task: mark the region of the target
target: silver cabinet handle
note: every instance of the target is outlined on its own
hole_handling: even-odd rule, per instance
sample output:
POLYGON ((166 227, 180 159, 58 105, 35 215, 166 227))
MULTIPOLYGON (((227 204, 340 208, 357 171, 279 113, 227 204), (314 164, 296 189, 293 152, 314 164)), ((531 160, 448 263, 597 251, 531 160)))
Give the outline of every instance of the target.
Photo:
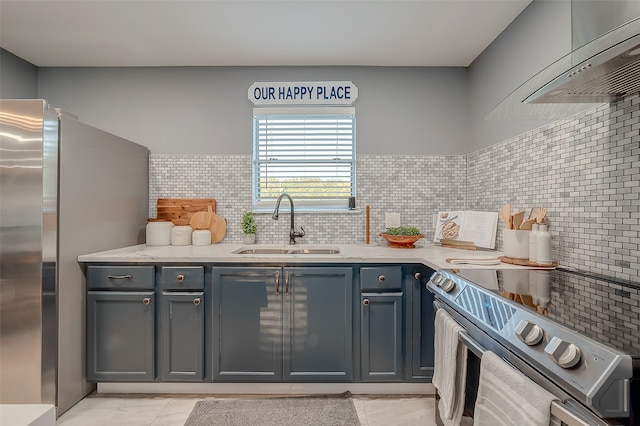
POLYGON ((369 299, 363 299, 363 301, 362 302, 364 306, 368 306, 370 303, 369 299))
POLYGON ((277 270, 275 279, 276 287, 276 295, 279 295, 280 293, 279 284, 280 286, 280 272, 278 271, 277 270))
POLYGON ((383 282, 387 279, 386 278, 384 275, 380 275, 378 278, 378 281, 382 283, 383 282))
POLYGON ((110 279, 122 280, 127 279, 131 279, 132 277, 132 275, 108 275, 107 278, 110 279))
POLYGON ((194 305, 196 305, 196 306, 200 304, 201 303, 201 299, 199 298, 195 298, 193 301, 194 305))
POLYGON ((149 305, 151 302, 151 298, 147 297, 145 297, 142 302, 143 302, 144 305, 149 305))
POLYGON ((417 272, 414 274, 414 278, 417 280, 421 280, 422 276, 423 275, 419 272, 417 272))
POLYGON ((183 274, 179 274, 178 276, 177 274, 177 278, 176 276, 178 282, 183 282, 185 278, 183 274))
POLYGON ((285 294, 289 294, 289 281, 290 277, 289 276, 289 272, 285 272, 285 294))

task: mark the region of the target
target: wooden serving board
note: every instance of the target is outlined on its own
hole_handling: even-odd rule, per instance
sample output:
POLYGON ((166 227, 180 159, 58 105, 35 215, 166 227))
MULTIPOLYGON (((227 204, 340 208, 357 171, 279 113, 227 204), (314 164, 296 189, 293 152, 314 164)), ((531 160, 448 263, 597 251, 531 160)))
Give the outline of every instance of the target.
POLYGON ((499 256, 498 258, 504 263, 512 264, 542 269, 555 269, 559 262, 553 261, 551 265, 545 265, 532 262, 527 259, 523 259, 513 258, 505 256, 499 256))
POLYGON ((207 212, 209 206, 215 214, 216 209, 216 200, 211 198, 212 199, 198 198, 194 199, 184 198, 159 198, 157 201, 157 220, 170 220, 176 225, 189 225, 191 217, 198 212, 207 212))
POLYGON ((227 222, 225 218, 216 214, 213 214, 212 219, 210 225, 211 236, 211 240, 212 244, 218 243, 225 237, 226 233, 227 222))

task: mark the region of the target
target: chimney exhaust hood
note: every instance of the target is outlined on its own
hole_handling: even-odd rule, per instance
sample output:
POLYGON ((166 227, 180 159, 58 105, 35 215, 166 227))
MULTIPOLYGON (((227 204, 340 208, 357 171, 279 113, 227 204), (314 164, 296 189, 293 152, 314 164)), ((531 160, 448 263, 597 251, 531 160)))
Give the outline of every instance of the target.
MULTIPOLYGON (((640 92, 640 19, 636 19, 628 24, 602 36, 598 39, 571 53, 569 61, 577 64, 567 69, 560 75, 524 99, 524 103, 608 103, 618 101, 629 95, 640 92)), ((558 70, 557 63, 552 66, 558 70)))
POLYGON ((633 15, 631 20, 591 39, 581 40, 584 44, 544 69, 515 90, 488 114, 485 119, 526 119, 547 120, 561 119, 594 107, 598 104, 615 102, 640 91, 640 2, 634 0, 615 2, 577 2, 573 0, 572 5, 572 31, 575 46, 576 35, 588 27, 596 27, 595 21, 603 16, 603 13, 596 14, 593 10, 589 11, 591 20, 576 16, 577 5, 592 5, 596 4, 625 6, 625 13, 633 15))

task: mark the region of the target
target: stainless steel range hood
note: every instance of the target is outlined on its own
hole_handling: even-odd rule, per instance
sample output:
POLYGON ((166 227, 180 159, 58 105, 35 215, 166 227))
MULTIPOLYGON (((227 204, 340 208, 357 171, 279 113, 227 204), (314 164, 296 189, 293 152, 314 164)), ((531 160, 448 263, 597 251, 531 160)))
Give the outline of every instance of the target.
POLYGON ((526 103, 608 103, 618 101, 629 95, 640 92, 640 18, 635 20, 606 34, 577 50, 553 65, 553 69, 563 69, 563 63, 568 67, 561 74, 523 100, 526 103))
POLYGON ((539 72, 503 100, 492 112, 487 115, 486 119, 560 119, 594 107, 598 104, 615 102, 640 91, 640 2, 635 0, 605 1, 574 1, 572 3, 572 37, 573 51, 539 72))

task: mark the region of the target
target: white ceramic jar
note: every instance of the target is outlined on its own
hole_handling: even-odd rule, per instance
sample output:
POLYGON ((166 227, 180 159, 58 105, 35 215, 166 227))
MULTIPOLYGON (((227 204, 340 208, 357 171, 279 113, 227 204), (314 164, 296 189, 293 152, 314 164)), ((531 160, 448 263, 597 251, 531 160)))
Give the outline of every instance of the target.
POLYGON ((193 228, 192 230, 191 226, 185 225, 187 226, 174 226, 171 231, 171 245, 180 246, 191 245, 192 241, 192 234, 193 228))
POLYGON ((551 237, 550 233, 548 229, 548 225, 540 224, 536 245, 537 245, 537 250, 536 263, 543 265, 552 265, 552 258, 551 237))
POLYGON ((211 230, 194 230, 192 234, 192 245, 197 246, 202 246, 211 245, 211 230))
POLYGON ((166 246, 171 245, 171 231, 174 225, 171 221, 158 221, 154 222, 149 222, 146 227, 146 245, 151 246, 166 246))

